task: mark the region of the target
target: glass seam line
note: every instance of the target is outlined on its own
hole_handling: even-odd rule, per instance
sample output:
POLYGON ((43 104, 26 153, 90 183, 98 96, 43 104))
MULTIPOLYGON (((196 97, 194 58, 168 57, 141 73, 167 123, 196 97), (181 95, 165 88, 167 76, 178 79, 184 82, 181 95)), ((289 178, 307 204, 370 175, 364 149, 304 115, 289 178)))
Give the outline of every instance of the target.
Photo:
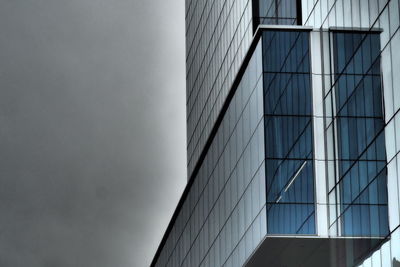
MULTIPOLYGON (((216 103, 218 102, 218 98, 221 94, 221 91, 223 90, 219 90, 215 100, 211 108, 211 111, 216 107, 216 103)), ((208 124, 206 123, 210 120, 212 113, 213 112, 210 112, 207 117, 205 124, 206 125, 208 124)), ((200 138, 199 138, 196 143, 194 147, 196 149, 200 141, 200 138)), ((199 124, 200 120, 199 120, 196 125, 193 132, 194 133, 197 128, 199 124)), ((200 137, 202 136, 204 131, 205 131, 205 127, 201 130, 200 137)), ((229 94, 232 89, 232 85, 231 88, 231 90, 229 90, 227 95, 226 98, 227 98, 229 94)), ((190 163, 191 159, 192 161, 193 155, 191 155, 189 161, 190 163)), ((251 23, 249 23, 247 27, 247 31, 248 30, 251 23)), ((228 76, 225 76, 223 83, 224 83, 228 76)), ((210 136, 209 135, 206 139, 206 140, 211 137, 210 136)), ((204 111, 205 107, 204 105, 202 112, 204 111)), ((193 136, 192 136, 190 141, 190 143, 193 138, 193 136)), ((222 111, 223 103, 222 105, 221 109, 222 111)), ((214 125, 216 124, 216 120, 214 123, 214 125)), ((244 40, 244 39, 245 38, 241 39, 244 40)), ((238 75, 237 73, 236 77, 238 75)), ((217 120, 219 118, 215 119, 217 120)), ((210 135, 212 133, 208 134, 210 135)), ((225 98, 225 100, 224 103, 226 100, 225 98)))
MULTIPOLYGON (((208 99, 209 99, 212 92, 220 74, 223 66, 223 63, 219 68, 214 81, 210 88, 210 92, 208 94, 207 99, 206 97, 205 102, 206 104, 208 99)), ((240 38, 239 46, 235 53, 234 58, 236 58, 236 57, 245 37, 246 36, 242 36, 241 40, 240 38)), ((189 123, 189 119, 195 107, 195 105, 193 105, 189 111, 186 119, 189 123)), ((193 134, 192 132, 188 143, 192 140, 194 134, 197 127, 198 121, 193 129, 193 134)), ((211 56, 211 60, 206 64, 208 64, 207 69, 209 69, 209 67, 216 52, 216 48, 211 56)), ((199 86, 199 89, 201 89, 202 85, 203 85, 206 79, 206 73, 205 73, 199 86)), ((224 63, 226 57, 229 51, 230 46, 233 41, 234 40, 232 40, 224 57, 221 62, 224 63)), ((199 94, 200 94, 200 90, 196 90, 197 91, 193 104, 195 104, 199 94)), ((204 104, 202 108, 202 110, 199 115, 200 119, 202 115, 206 105, 204 104)), ((249 31, 249 26, 246 26, 245 33, 249 31)), ((187 98, 187 103, 188 105, 190 99, 191 95, 190 93, 188 100, 187 98)), ((227 73, 227 74, 224 78, 223 83, 226 79, 226 76, 230 73, 227 73)), ((232 64, 231 64, 229 69, 228 72, 229 72, 230 69, 232 64)), ((195 83, 197 81, 197 77, 196 79, 195 83)), ((251 24, 250 22, 249 25, 251 24)))
MULTIPOLYGON (((224 144, 223 149, 216 162, 216 163, 211 172, 204 187, 199 194, 199 198, 197 199, 193 209, 194 210, 200 200, 200 198, 203 193, 205 188, 208 184, 210 180, 212 175, 217 167, 218 163, 222 157, 224 151, 230 139, 233 134, 233 132, 232 132, 229 137, 226 144, 224 144)), ((242 157, 244 153, 255 133, 257 129, 260 125, 263 120, 263 117, 261 116, 255 128, 255 130, 251 135, 237 161, 233 169, 234 170, 242 157)), ((235 124, 233 130, 236 129, 238 123, 240 119, 243 115, 245 107, 246 108, 250 101, 251 96, 254 94, 255 90, 257 87, 257 85, 251 90, 253 90, 246 102, 242 111, 239 116, 238 120, 235 124)), ((184 228, 185 228, 191 217, 193 213, 192 212, 184 226, 184 228)), ((258 79, 256 84, 257 84, 262 76, 261 74, 258 79)), ((233 170, 229 175, 228 181, 233 172, 233 170)), ((215 204, 211 207, 211 211, 213 209, 216 203, 214 203, 215 204)), ((221 196, 222 191, 221 191, 217 199, 219 199, 220 194, 221 196)), ((179 240, 181 236, 182 235, 180 235, 177 240, 179 240)), ((225 183, 223 188, 222 189, 224 188, 226 183, 225 183)), ((197 237, 196 235, 195 240, 197 237)))
MULTIPOLYGON (((213 83, 211 86, 210 91, 207 98, 205 102, 206 103, 210 96, 218 78, 226 58, 229 52, 229 50, 234 40, 232 39, 228 46, 227 51, 222 59, 222 63, 217 72, 213 83)), ((207 64, 206 72, 202 78, 200 82, 199 89, 201 89, 203 85, 206 80, 206 75, 210 67, 211 62, 214 58, 217 51, 218 44, 221 40, 222 34, 218 39, 215 47, 211 55, 210 61, 207 64)), ((193 87, 190 92, 189 96, 187 98, 186 104, 189 104, 189 101, 192 101, 194 105, 192 106, 187 115, 187 119, 188 121, 193 111, 201 90, 197 90, 194 100, 191 100, 194 89, 193 87)), ((205 54, 204 55, 195 78, 193 82, 193 86, 195 85, 198 79, 207 55, 207 52, 211 44, 210 41, 205 54)), ((240 18, 238 26, 233 34, 233 38, 235 37, 237 33, 244 15, 244 11, 240 18)), ((234 57, 235 59, 238 52, 245 37, 242 36, 239 43, 239 46, 236 51, 234 57)), ((227 23, 225 22, 221 31, 223 32, 227 23)), ((247 25, 244 34, 249 30, 247 25)), ((233 6, 229 11, 228 16, 229 16, 233 6)), ((213 34, 214 35, 216 29, 215 27, 213 34)), ((193 130, 195 133, 196 126, 193 130)), ((205 103, 202 109, 204 110, 205 103)), ((199 117, 201 117, 202 111, 199 117)), ((246 5, 245 9, 248 7, 246 5)), ((191 139, 193 134, 191 134, 191 139)))

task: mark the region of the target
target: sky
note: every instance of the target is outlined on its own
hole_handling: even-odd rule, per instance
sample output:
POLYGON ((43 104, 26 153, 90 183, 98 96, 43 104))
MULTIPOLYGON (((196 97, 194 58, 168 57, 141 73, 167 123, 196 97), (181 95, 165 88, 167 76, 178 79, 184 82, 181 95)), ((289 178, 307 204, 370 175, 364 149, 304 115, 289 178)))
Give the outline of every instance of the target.
POLYGON ((5 267, 81 267, 106 267, 149 266, 186 183, 185 66, 184 0, 0 0, 0 266, 5 267))

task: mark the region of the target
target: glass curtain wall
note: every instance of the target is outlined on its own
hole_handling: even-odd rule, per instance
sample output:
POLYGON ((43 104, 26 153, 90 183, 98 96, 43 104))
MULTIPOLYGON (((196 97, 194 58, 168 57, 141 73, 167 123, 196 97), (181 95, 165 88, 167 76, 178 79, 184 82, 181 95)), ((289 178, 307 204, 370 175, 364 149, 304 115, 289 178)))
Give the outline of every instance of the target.
POLYGON ((296 0, 254 0, 253 3, 253 8, 255 9, 254 16, 259 24, 270 25, 301 25, 301 13, 300 1, 296 0))
POLYGON ((263 239, 266 233, 264 148, 263 91, 262 66, 261 56, 262 52, 261 42, 254 49, 253 53, 247 64, 222 119, 193 182, 188 189, 181 203, 172 228, 169 233, 155 266, 180 266, 184 267, 193 266, 242 266, 263 239))
POLYGON ((380 40, 379 32, 373 33, 360 33, 333 31, 332 36, 332 42, 334 65, 335 115, 337 151, 337 168, 338 174, 336 186, 331 190, 335 190, 340 204, 338 208, 341 231, 342 236, 384 236, 388 235, 387 176, 385 142, 384 129, 385 125, 382 104, 382 94, 380 70, 380 40))
POLYGON ((269 234, 315 234, 315 218, 312 129, 312 104, 310 78, 309 45, 309 32, 293 31, 265 31, 262 36, 263 52, 265 136, 266 170, 267 227, 269 234))

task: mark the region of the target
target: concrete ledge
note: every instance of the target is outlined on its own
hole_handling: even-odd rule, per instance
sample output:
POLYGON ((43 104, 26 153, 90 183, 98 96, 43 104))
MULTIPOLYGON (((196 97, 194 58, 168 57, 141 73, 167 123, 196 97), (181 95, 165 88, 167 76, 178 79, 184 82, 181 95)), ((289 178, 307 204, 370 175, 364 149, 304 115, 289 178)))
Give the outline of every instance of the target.
POLYGON ((352 238, 322 238, 314 236, 310 237, 302 236, 290 236, 286 237, 278 236, 267 236, 249 258, 244 265, 247 267, 268 267, 266 266, 277 267, 330 267, 353 266, 361 261, 375 248, 386 240, 382 238, 360 238, 356 237, 352 238))

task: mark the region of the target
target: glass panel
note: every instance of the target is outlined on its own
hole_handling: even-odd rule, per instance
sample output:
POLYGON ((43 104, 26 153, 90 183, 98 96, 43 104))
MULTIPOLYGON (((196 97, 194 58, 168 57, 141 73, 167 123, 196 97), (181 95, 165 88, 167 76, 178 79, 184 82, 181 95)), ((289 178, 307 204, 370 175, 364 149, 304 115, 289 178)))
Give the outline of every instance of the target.
POLYGON ((387 179, 385 140, 383 129, 385 125, 382 110, 382 100, 380 76, 379 33, 333 32, 334 69, 335 79, 334 89, 336 100, 333 104, 336 108, 337 140, 338 144, 337 158, 338 170, 338 182, 335 187, 339 187, 340 199, 339 217, 341 222, 342 236, 384 236, 388 234, 387 179))
POLYGON ((267 226, 268 234, 315 234, 315 222, 314 183, 312 153, 313 149, 312 138, 312 106, 310 82, 309 43, 309 33, 292 31, 269 31, 263 33, 264 106, 265 148, 266 164, 265 162, 267 197, 267 226))
POLYGON ((301 19, 297 17, 297 8, 302 9, 296 5, 300 5, 300 1, 294 0, 256 0, 258 3, 255 3, 256 6, 258 4, 258 18, 261 24, 284 25, 292 25, 301 24, 301 19))

